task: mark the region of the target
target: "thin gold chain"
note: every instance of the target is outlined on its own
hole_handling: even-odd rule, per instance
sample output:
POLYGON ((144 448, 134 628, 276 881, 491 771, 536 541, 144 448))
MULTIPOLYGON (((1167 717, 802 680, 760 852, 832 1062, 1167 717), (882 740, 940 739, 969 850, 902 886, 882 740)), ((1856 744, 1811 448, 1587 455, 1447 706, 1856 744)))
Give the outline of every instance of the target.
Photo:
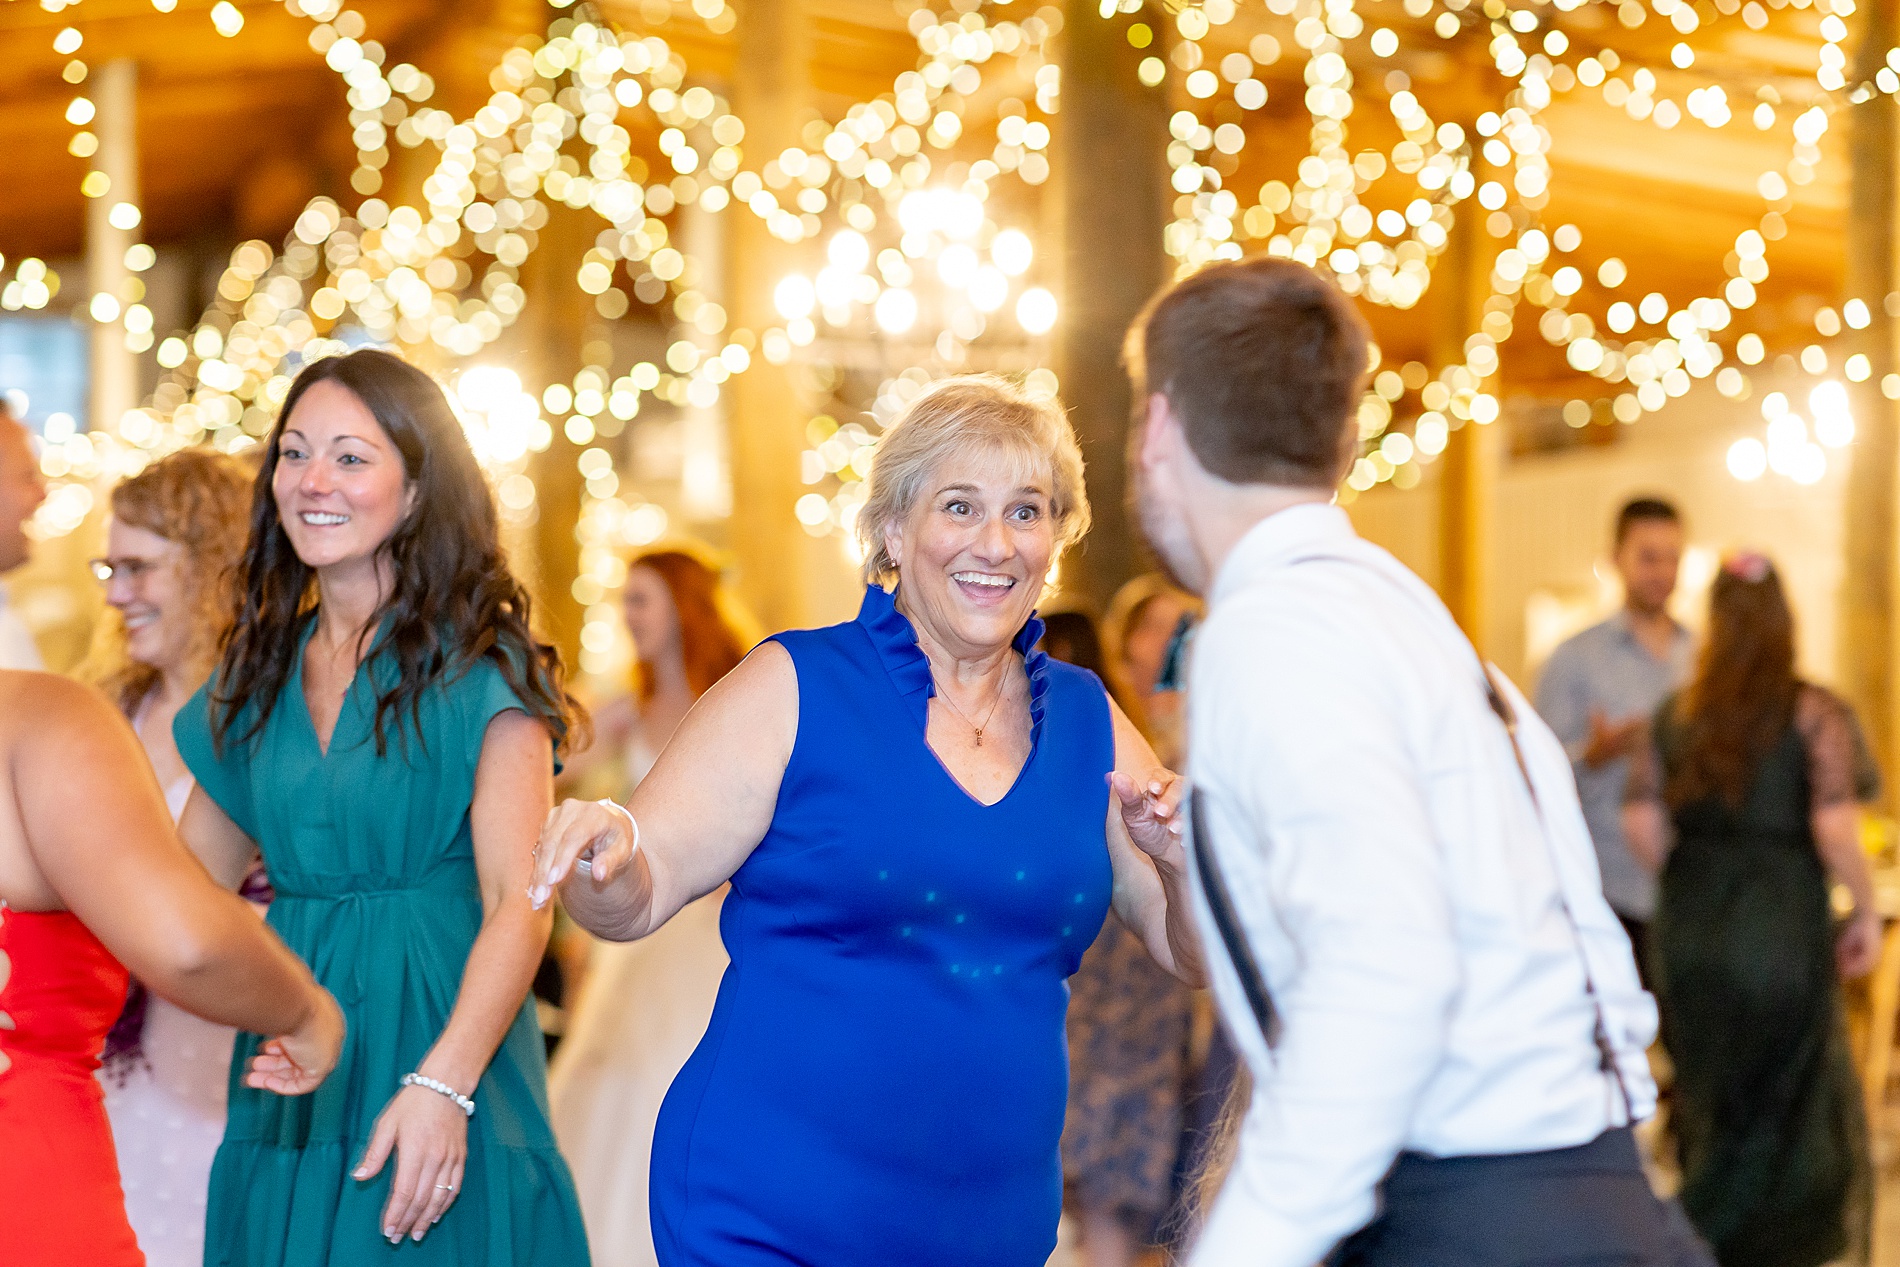
POLYGON ((935 673, 934 666, 930 666, 933 683, 937 686, 936 695, 953 709, 959 718, 973 729, 976 746, 981 746, 984 733, 999 706, 1007 687, 1007 678, 1005 677, 999 688, 982 724, 978 725, 970 719, 943 688, 935 673))

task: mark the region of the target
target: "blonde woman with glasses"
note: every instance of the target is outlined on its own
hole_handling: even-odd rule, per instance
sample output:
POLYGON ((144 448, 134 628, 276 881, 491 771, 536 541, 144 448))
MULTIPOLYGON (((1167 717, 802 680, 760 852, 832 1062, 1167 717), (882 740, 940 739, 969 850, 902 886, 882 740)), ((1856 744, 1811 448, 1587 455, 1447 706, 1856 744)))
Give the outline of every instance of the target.
MULTIPOLYGON (((97 681, 132 723, 176 821, 194 784, 172 739, 172 719, 208 677, 233 618, 232 572, 244 544, 251 499, 251 474, 239 461, 206 449, 186 449, 161 459, 113 489, 106 555, 91 562, 112 613, 101 625, 87 676, 97 681)), ((135 980, 122 1015, 107 1038, 102 1075, 130 1222, 149 1267, 195 1267, 203 1261, 206 1197, 210 1166, 224 1132, 227 1088, 235 1032, 152 996, 135 980)), ((242 894, 261 907, 270 892, 259 866, 247 877, 242 894)))

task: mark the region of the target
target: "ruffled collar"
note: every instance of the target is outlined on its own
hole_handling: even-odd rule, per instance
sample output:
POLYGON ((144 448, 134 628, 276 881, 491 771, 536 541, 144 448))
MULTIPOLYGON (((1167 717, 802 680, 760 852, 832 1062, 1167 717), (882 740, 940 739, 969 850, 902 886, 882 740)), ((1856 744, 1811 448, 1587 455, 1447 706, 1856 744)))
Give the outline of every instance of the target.
MULTIPOLYGON (((856 620, 870 639, 893 684, 921 729, 927 726, 928 702, 936 693, 934 678, 910 620, 895 607, 895 593, 869 584, 856 620)), ((1040 737, 1048 688, 1048 656, 1038 645, 1044 633, 1044 622, 1034 612, 1012 641, 1013 648, 1022 655, 1029 682, 1033 745, 1040 737)))

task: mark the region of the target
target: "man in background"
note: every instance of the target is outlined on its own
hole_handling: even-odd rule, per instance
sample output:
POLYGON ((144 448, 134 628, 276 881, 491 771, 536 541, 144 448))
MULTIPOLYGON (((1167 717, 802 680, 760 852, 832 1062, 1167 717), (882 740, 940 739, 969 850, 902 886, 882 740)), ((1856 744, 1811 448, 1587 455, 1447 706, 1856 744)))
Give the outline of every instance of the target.
MULTIPOLYGON (((0 395, 0 578, 26 564, 31 549, 24 526, 45 499, 46 490, 27 431, 0 395)), ((9 604, 4 582, 0 582, 0 669, 38 670, 44 667, 30 631, 9 604)))
POLYGON ((1621 811, 1630 758, 1661 702, 1687 680, 1692 668, 1693 636, 1670 616, 1666 607, 1676 588, 1684 542, 1682 519, 1670 502, 1641 497, 1624 505, 1615 521, 1614 562, 1624 588, 1624 604, 1613 616, 1565 641, 1551 656, 1538 686, 1536 709, 1564 744, 1573 765, 1585 815, 1597 854, 1606 898, 1626 929, 1648 986, 1647 927, 1656 906, 1656 878, 1629 850, 1621 828, 1621 811))

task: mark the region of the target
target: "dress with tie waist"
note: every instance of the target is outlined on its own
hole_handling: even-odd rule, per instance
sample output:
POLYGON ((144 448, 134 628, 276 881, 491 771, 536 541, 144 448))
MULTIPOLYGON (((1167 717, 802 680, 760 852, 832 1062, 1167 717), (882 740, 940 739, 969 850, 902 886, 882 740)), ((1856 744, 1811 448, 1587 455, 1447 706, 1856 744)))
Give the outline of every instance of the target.
POLYGON ((478 1086, 461 1194, 421 1242, 391 1246, 381 1235, 381 1214, 397 1165, 394 1157, 367 1183, 349 1178, 401 1076, 416 1068, 447 1025, 482 918, 469 812, 486 726, 498 713, 523 707, 492 659, 449 674, 422 694, 419 716, 388 726, 387 750, 379 755, 373 727, 376 696, 397 672, 393 659, 378 653, 363 663, 347 693, 326 754, 304 704, 301 656, 261 731, 245 740, 250 718, 241 717, 222 747, 213 743, 206 687, 178 714, 174 730, 180 754, 207 794, 259 845, 277 893, 268 921, 340 1002, 349 1028, 339 1065, 315 1093, 290 1099, 246 1087, 239 1076, 261 1040, 239 1033, 233 1060, 227 1129, 210 1176, 206 1267, 311 1267, 379 1262, 395 1254, 411 1265, 586 1264, 588 1251, 573 1185, 548 1125, 543 1041, 526 999, 478 1086))

